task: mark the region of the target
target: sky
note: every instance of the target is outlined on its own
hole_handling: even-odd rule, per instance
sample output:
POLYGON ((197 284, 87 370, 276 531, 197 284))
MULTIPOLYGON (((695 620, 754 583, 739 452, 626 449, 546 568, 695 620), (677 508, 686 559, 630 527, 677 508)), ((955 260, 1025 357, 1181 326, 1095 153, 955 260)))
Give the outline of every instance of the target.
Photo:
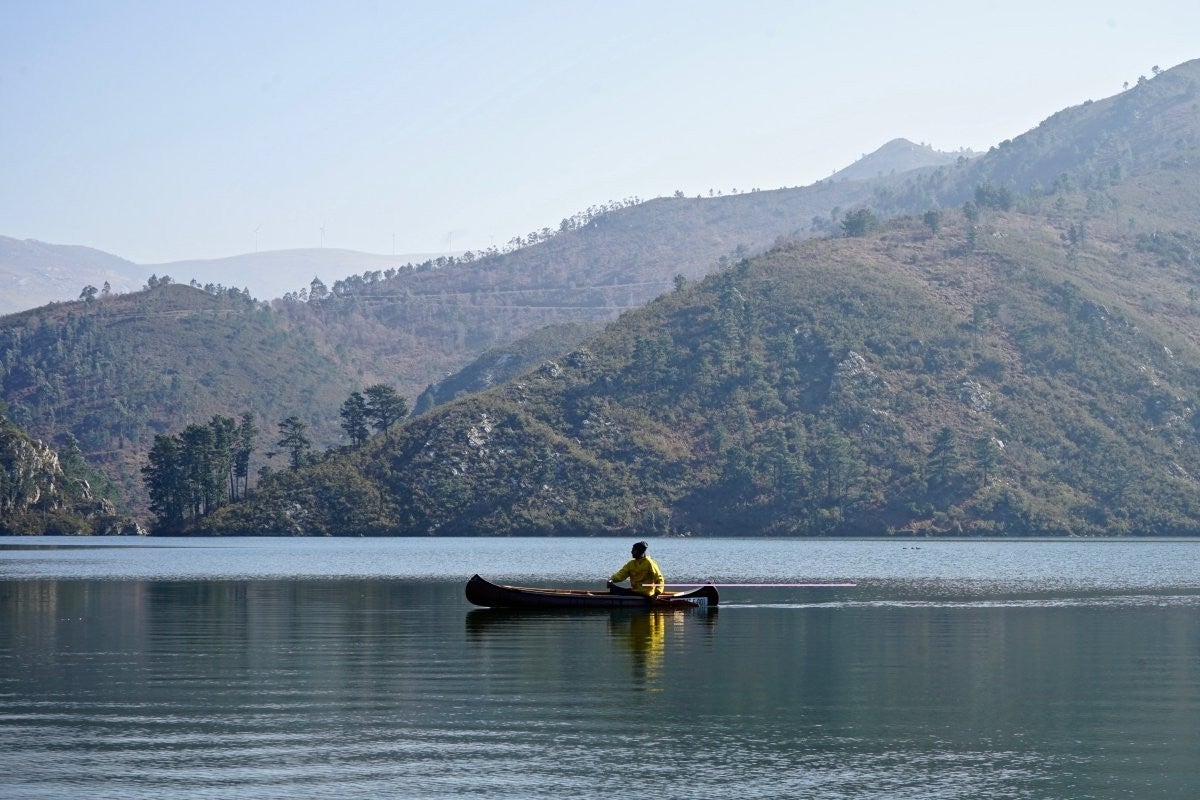
POLYGON ((986 149, 1032 128, 1060 109, 1119 93, 1124 83, 1200 56, 1200 4, 1196 0, 864 2, 545 0, 399 2, 224 0, 0 0, 0 236, 94 247, 144 265, 292 248, 337 247, 387 255, 474 250, 497 246, 608 201, 810 185, 898 136, 948 151, 986 149))

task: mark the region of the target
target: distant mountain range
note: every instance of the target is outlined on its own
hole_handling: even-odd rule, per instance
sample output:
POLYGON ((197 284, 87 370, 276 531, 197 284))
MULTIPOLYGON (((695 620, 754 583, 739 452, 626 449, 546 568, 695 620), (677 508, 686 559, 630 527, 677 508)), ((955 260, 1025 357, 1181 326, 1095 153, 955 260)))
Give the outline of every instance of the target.
POLYGON ((409 263, 416 264, 450 254, 444 253, 413 253, 390 256, 335 248, 311 248, 259 252, 205 260, 190 260, 144 265, 147 274, 168 275, 178 282, 187 283, 194 279, 203 286, 210 283, 247 290, 258 300, 269 300, 307 288, 315 277, 328 284, 353 274, 399 267, 409 263))
POLYGON ((107 281, 113 293, 140 290, 149 274, 133 263, 113 255, 87 247, 49 244, 33 240, 19 240, 0 236, 0 314, 12 313, 55 302, 77 300, 85 286, 91 285, 100 290, 107 281))
MULTIPOLYGON (((0 315, 31 309, 52 302, 78 300, 83 289, 90 284, 100 291, 107 281, 112 292, 121 293, 142 289, 151 275, 171 277, 174 282, 245 289, 257 300, 271 300, 307 287, 315 277, 327 284, 352 275, 426 262, 452 253, 408 253, 389 256, 335 248, 294 249, 251 253, 213 259, 197 259, 141 265, 105 252, 81 246, 52 244, 0 236, 0 315)), ((944 153, 897 138, 830 177, 834 181, 862 181, 904 173, 917 168, 950 164, 970 153, 944 153)))
POLYGON ((953 153, 938 151, 926 144, 916 144, 906 139, 898 138, 890 141, 874 152, 864 156, 849 166, 834 173, 828 180, 837 182, 851 180, 868 180, 888 177, 922 168, 942 166, 973 158, 979 155, 968 149, 953 153))
POLYGON ((175 282, 186 283, 194 280, 202 286, 210 284, 248 290, 255 299, 270 300, 307 287, 315 277, 327 283, 352 274, 419 263, 448 254, 438 253, 417 253, 388 256, 331 248, 267 251, 207 260, 188 260, 155 264, 137 264, 105 252, 82 246, 49 244, 34 240, 21 240, 0 236, 0 315, 23 311, 50 303, 77 300, 87 285, 101 291, 107 282, 112 293, 134 292, 143 288, 151 275, 171 277, 175 282))

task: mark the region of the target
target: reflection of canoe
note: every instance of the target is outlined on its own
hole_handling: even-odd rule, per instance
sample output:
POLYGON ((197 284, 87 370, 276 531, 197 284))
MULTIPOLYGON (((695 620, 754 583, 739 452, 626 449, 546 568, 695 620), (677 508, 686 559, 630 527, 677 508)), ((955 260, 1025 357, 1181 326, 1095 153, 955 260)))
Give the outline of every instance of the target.
POLYGON ((679 609, 717 606, 720 597, 714 586, 703 586, 683 593, 665 593, 652 599, 640 595, 601 591, 517 587, 494 584, 475 574, 466 585, 466 597, 472 604, 489 607, 512 608, 542 608, 559 609, 582 608, 679 609))

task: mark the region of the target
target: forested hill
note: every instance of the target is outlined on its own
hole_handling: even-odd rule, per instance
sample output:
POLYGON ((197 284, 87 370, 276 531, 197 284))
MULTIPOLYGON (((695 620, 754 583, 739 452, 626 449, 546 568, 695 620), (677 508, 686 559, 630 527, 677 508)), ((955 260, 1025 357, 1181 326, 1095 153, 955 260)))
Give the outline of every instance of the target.
MULTIPOLYGON (((932 204, 950 208, 972 198, 977 186, 984 185, 997 193, 996 198, 1049 194, 1058 189, 1078 189, 1095 194, 1127 177, 1186 159, 1198 136, 1196 114, 1200 93, 1200 58, 1140 80, 1126 91, 1099 101, 1088 100, 1053 114, 1034 129, 998 144, 983 156, 970 161, 965 170, 932 169, 912 173, 893 186, 876 185, 870 205, 880 215, 916 213, 932 204)), ((1137 197, 1135 207, 1147 209, 1164 202, 1164 198, 1137 197)), ((1174 206, 1169 212, 1176 216, 1182 209, 1174 206)))
MULTIPOLYGON (((71 431, 91 463, 101 465, 143 511, 140 472, 155 433, 177 433, 189 424, 252 411, 265 431, 293 414, 309 425, 318 448, 343 444, 338 409, 351 391, 384 381, 410 399, 485 353, 550 324, 606 322, 668 291, 663 307, 694 297, 689 318, 655 320, 722 341, 727 328, 695 329, 722 295, 694 284, 715 268, 728 277, 734 265, 752 275, 790 253, 810 253, 796 241, 823 236, 813 263, 835 262, 848 272, 841 293, 874 296, 874 276, 853 257, 868 241, 879 244, 885 278, 910 274, 915 264, 969 266, 887 287, 922 298, 903 333, 972 321, 971 342, 992 342, 1006 378, 1025 388, 1042 329, 1018 326, 1027 319, 1058 319, 1031 298, 1016 311, 1004 311, 1006 297, 1034 291, 1007 283, 1038 273, 1079 299, 1082 309, 1101 308, 1106 325, 1118 318, 1140 333, 1162 326, 1174 338, 1191 341, 1191 298, 1190 267, 1199 218, 1195 176, 1200 62, 1191 62, 1146 80, 1118 96, 1069 108, 981 157, 880 179, 821 183, 809 187, 613 204, 564 219, 558 227, 515 238, 510 252, 477 253, 344 278, 266 305, 232 289, 162 285, 131 295, 92 298, 0 318, 0 383, 12 417, 46 442, 71 431), (957 291, 974 268, 994 293, 957 291), (1005 222, 959 220, 964 207, 1005 222), (891 233, 873 231, 880 222, 906 215, 891 233)), ((704 437, 730 441, 724 429, 693 434, 670 470, 701 486, 721 488, 689 465, 727 451, 704 437)), ((870 368, 889 336, 885 318, 860 323, 885 333, 843 337, 848 349, 805 355, 816 364, 842 364, 852 349, 870 368)), ((885 482, 870 489, 887 497, 883 506, 838 506, 840 519, 892 519, 897 486, 885 482)), ((782 378, 768 373, 732 377, 719 370, 715 380, 741 396, 782 378)), ((651 484, 630 503, 680 511, 682 496, 651 484)), ((573 396, 622 385, 622 357, 616 354, 597 384, 573 382, 573 396)), ((643 367, 665 369, 691 351, 640 350, 643 367)), ((909 377, 918 397, 933 391, 942 361, 922 356, 926 380, 909 377)), ((815 300, 789 282, 789 302, 824 321, 815 300)), ((584 459, 603 474, 630 469, 605 460, 616 454, 595 451, 584 459)), ((917 503, 896 525, 920 525, 934 513, 917 503)), ((608 335, 618 342, 644 316, 635 311, 608 335)), ((1096 380, 1089 391, 1121 397, 1127 386, 1096 380)), ((693 361, 686 367, 701 386, 711 361, 693 361)), ((1137 426, 1128 416, 1100 417, 1103 428, 1137 426)), ((793 269, 797 286, 810 283, 808 260, 793 269)), ((560 519, 597 519, 586 503, 560 519)), ((429 518, 441 530, 472 525, 464 515, 459 522, 429 518)), ((819 406, 785 406, 820 422, 819 406)), ((475 496, 455 480, 445 486, 452 496, 475 496)), ((1074 358, 1080 346, 1065 339, 1054 346, 1074 358)), ((692 402, 733 403, 724 394, 708 394, 692 402)), ((744 344, 745 366, 755 364, 752 336, 744 344)), ((991 390, 1003 394, 1018 390, 992 377, 991 390)), ((964 377, 986 386, 987 366, 964 377)), ((754 416, 742 432, 771 428, 754 416)), ((741 447, 756 455, 762 445, 752 436, 741 447)), ((669 441, 685 436, 668 417, 669 441)), ((399 530, 425 513, 412 507, 399 530)), ((436 412, 417 426, 441 425, 436 412)), ((973 364, 972 358, 958 352, 954 364, 973 364)), ((1184 351, 1168 344, 1181 366, 1184 351)), ((669 396, 640 398, 662 405, 669 396)), ((1028 498, 1051 495, 1030 487, 1028 498)), ((667 386, 660 375, 643 380, 667 386)), ((678 386, 681 399, 694 387, 678 386)))
MULTIPOLYGON (((917 147, 902 140, 893 141, 840 174, 871 179, 825 181, 803 188, 739 191, 721 196, 666 197, 648 201, 611 204, 568 217, 556 226, 513 238, 508 252, 466 253, 464 257, 397 271, 390 278, 372 274, 338 281, 315 302, 291 302, 288 307, 314 324, 326 325, 332 340, 354 339, 346 358, 363 358, 359 368, 396 384, 409 398, 464 366, 481 353, 552 323, 606 321, 671 289, 677 276, 696 280, 723 263, 758 254, 781 240, 842 234, 847 214, 868 210, 876 220, 962 205, 982 186, 989 194, 985 201, 1009 208, 1018 196, 1047 196, 1058 189, 1084 191, 1095 206, 1106 186, 1178 156, 1196 134, 1194 117, 1200 60, 1165 71, 1116 96, 1066 109, 979 157, 953 156, 918 147, 912 165, 930 164, 910 171, 880 174, 879 165, 900 163, 894 149, 917 147)), ((1135 200, 1136 207, 1156 214, 1156 197, 1135 200)))
POLYGON ((344 342, 344 357, 413 397, 485 352, 552 324, 605 322, 671 289, 677 276, 694 280, 717 268, 719 264, 764 251, 778 240, 836 232, 842 211, 870 201, 875 183, 849 182, 698 198, 676 197, 605 205, 563 219, 557 227, 514 237, 508 248, 438 260, 383 273, 374 272, 316 286, 317 295, 291 296, 274 307, 308 328, 321 328, 329 341, 344 342))
MULTIPOLYGON (((764 249, 777 239, 836 229, 839 209, 870 197, 869 183, 781 190, 609 204, 563 219, 558 228, 515 237, 510 250, 431 260, 321 283, 268 304, 254 301, 243 289, 208 284, 203 289, 152 276, 149 290, 127 294, 99 290, 76 302, 56 304, 0 318, 0 394, 16 420, 45 441, 72 433, 87 459, 121 487, 130 510, 145 514, 146 498, 140 471, 156 434, 176 432, 217 415, 255 414, 264 431, 254 470, 272 448, 275 423, 295 414, 308 426, 315 445, 323 449, 345 441, 339 428, 339 407, 350 392, 380 381, 394 386, 410 401, 425 390, 430 401, 458 393, 461 381, 449 380, 440 392, 436 386, 486 352, 506 346, 551 324, 562 334, 575 325, 596 325, 671 288, 676 276, 698 277, 729 260, 764 249)), ((532 350, 553 345, 546 334, 532 350)), ((532 352, 519 343, 512 353, 532 352)))
MULTIPOLYGON (((438 408, 388 435, 265 482, 248 502, 223 509, 199 522, 199 531, 241 533, 844 535, 850 534, 1189 535, 1200 532, 1200 241, 1200 117, 1192 66, 1173 75, 1165 73, 1113 101, 1083 106, 1064 117, 1089 123, 1095 113, 1128 120, 1125 155, 1109 163, 1090 148, 1064 178, 1020 192, 981 182, 960 208, 929 211, 880 224, 867 215, 848 237, 785 243, 760 257, 739 260, 701 282, 684 286, 623 317, 567 355, 504 385, 438 408), (1171 102, 1134 94, 1168 77, 1171 102)), ((1060 117, 1042 132, 1072 140, 1060 117)))
POLYGON ((303 415, 319 434, 318 442, 331 443, 337 429, 337 409, 352 387, 366 382, 346 369, 330 344, 234 289, 215 294, 185 285, 164 284, 136 294, 97 296, 88 301, 49 306, 0 319, 0 384, 10 417, 43 441, 56 441, 69 434, 89 461, 122 488, 124 500, 136 509, 145 507, 141 467, 156 434, 177 432, 190 423, 205 423, 214 415, 234 416, 251 411, 267 431, 287 415, 303 415))
POLYGON ((463 395, 483 391, 523 373, 545 361, 558 359, 601 330, 603 326, 598 323, 563 323, 547 326, 512 342, 491 349, 481 355, 470 364, 442 381, 431 385, 417 398, 412 413, 420 414, 463 395))

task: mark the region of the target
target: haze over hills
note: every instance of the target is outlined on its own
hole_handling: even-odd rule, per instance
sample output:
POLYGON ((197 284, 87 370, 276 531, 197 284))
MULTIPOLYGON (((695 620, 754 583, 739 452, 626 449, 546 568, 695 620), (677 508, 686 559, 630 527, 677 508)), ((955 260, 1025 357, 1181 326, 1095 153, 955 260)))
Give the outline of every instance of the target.
MULTIPOLYGON (((117 256, 83 246, 50 244, 31 240, 19 240, 0 236, 0 278, 4 279, 0 294, 0 314, 14 313, 49 303, 75 300, 88 284, 100 289, 106 281, 116 293, 140 290, 151 275, 171 277, 175 282, 246 289, 258 300, 272 300, 308 287, 315 277, 328 284, 355 274, 392 269, 457 254, 445 253, 408 253, 384 255, 337 248, 312 248, 255 252, 210 259, 194 259, 139 265, 117 256)), ((830 181, 858 181, 889 177, 918 168, 951 164, 973 153, 946 153, 902 139, 895 139, 831 176, 830 181)), ((754 232, 748 232, 747 240, 755 240, 754 232)))
MULTIPOLYGON (((257 300, 272 300, 308 287, 315 277, 328 285, 352 275, 385 270, 460 254, 442 253, 406 253, 388 256, 337 248, 312 248, 255 252, 210 259, 194 259, 141 265, 102 251, 75 245, 48 244, 34 240, 19 240, 0 236, 0 278, 4 278, 0 294, 0 314, 14 313, 49 303, 76 300, 86 285, 101 289, 106 281, 114 293, 140 290, 151 275, 171 277, 175 282, 245 289, 257 300)), ((830 177, 832 181, 865 180, 887 177, 919 168, 953 163, 971 153, 944 153, 897 138, 830 177)), ((747 231, 747 243, 758 240, 752 231, 747 231)))
MULTIPOLYGON (((380 380, 394 384, 410 399, 482 354, 550 324, 606 322, 663 294, 693 298, 698 340, 727 338, 731 331, 699 325, 719 302, 710 289, 688 286, 716 269, 724 275, 756 253, 785 251, 800 239, 844 235, 852 218, 864 223, 940 209, 961 240, 940 247, 917 238, 920 222, 876 239, 893 268, 865 274, 887 287, 881 276, 909 274, 912 263, 951 263, 957 251, 971 244, 968 275, 1018 263, 1061 284, 1064 242, 1074 236, 1074 265, 1096 263, 1088 274, 1098 288, 1088 302, 1111 309, 1143 296, 1178 297, 1182 286, 1138 254, 1139 281, 1123 280, 1127 268, 1109 256, 1158 247, 1166 260, 1183 258, 1198 206, 1189 164, 1195 164, 1197 63, 1193 61, 1113 98, 1068 109, 984 156, 882 178, 822 182, 809 187, 703 198, 675 197, 595 209, 520 240, 516 250, 436 260, 386 276, 376 270, 337 281, 318 296, 256 306, 240 293, 210 294, 179 285, 95 303, 70 303, 0 319, 1 386, 14 418, 43 439, 73 431, 94 463, 123 465, 113 478, 136 493, 137 465, 154 436, 215 414, 238 415, 250 405, 268 430, 283 414, 304 413, 319 448, 345 441, 338 427, 338 404, 350 391, 380 380), (966 201, 1002 214, 1024 211, 1018 241, 1037 243, 1014 251, 980 247, 1014 235, 1003 226, 955 220, 950 210, 966 201), (153 348, 154 358, 129 357, 134 341, 153 348)), ((957 271, 932 271, 938 276, 895 287, 904 296, 929 297, 909 304, 918 320, 902 330, 945 328, 945 314, 975 317, 977 305, 990 312, 992 298, 959 291, 957 271)), ((838 248, 856 247, 857 238, 818 243, 817 263, 828 258, 853 275, 863 266, 838 248)), ((448 436, 467 437, 475 424, 437 410, 425 415, 448 436)), ((943 358, 974 364, 952 336, 951 344, 919 359, 931 369, 943 358)), ((785 296, 806 314, 830 326, 826 311, 790 285, 785 296)), ((610 333, 635 351, 610 346, 618 365, 639 348, 624 319, 610 333)), ((654 497, 634 503, 675 509, 680 497, 653 477, 654 497)), ((813 292, 836 306, 874 289, 851 281, 833 294, 813 292)), ((936 385, 910 375, 901 379, 903 403, 920 403, 919 394, 936 385)), ((879 337, 842 335, 871 368, 879 337)), ((603 366, 596 383, 571 383, 577 397, 624 379, 603 366)), ((670 371, 676 350, 644 346, 639 357, 670 371)), ((716 380, 736 392, 739 380, 759 380, 748 374, 705 379, 705 361, 688 372, 698 381, 716 380)), ((982 368, 1022 361, 1000 341, 982 368)), ((803 347, 815 364, 845 363, 849 352, 819 352, 803 347)), ((745 297, 772 284, 762 276, 732 288, 745 297)), ((1191 337, 1187 315, 1169 318, 1173 336, 1191 337)), ((651 412, 624 397, 622 416, 642 417, 651 412)), ((1019 311, 1035 319, 1048 313, 1031 298, 1019 311)), ((1158 325, 1150 300, 1140 330, 1158 325)), ((446 477, 422 472, 410 476, 443 486, 446 477)), ((485 383, 498 384, 506 377, 488 365, 485 383)), ((764 422, 753 415, 738 431, 754 431, 764 422)), ((666 330, 688 317, 656 320, 666 330)), ((906 422, 913 431, 937 417, 906 422)), ((616 455, 591 453, 598 466, 616 455)), ((1016 310, 995 311, 1006 325, 1016 310)), ((795 407, 817 419, 819 407, 795 407)), ((873 484, 878 492, 894 491, 886 481, 873 484)), ((752 436, 742 446, 751 453, 757 446, 752 436)), ((846 312, 865 329, 874 324, 846 312)), ((646 401, 669 408, 661 396, 646 401)))
POLYGON ((268 424, 301 411, 319 448, 339 444, 338 403, 353 390, 378 382, 390 383, 410 400, 489 350, 553 324, 605 322, 669 289, 676 275, 696 277, 716 268, 720 261, 764 249, 781 236, 808 235, 818 214, 820 226, 835 226, 829 210, 870 196, 867 182, 706 198, 666 198, 635 205, 610 205, 564 219, 557 230, 519 238, 514 250, 430 261, 392 273, 375 269, 334 282, 321 293, 256 305, 234 284, 206 292, 179 283, 154 285, 147 291, 58 304, 0 318, 0 383, 13 419, 47 442, 69 431, 80 441, 85 456, 124 489, 135 511, 145 508, 138 463, 156 436, 219 414, 235 416, 249 409, 268 424))
POLYGON ((203 286, 211 283, 239 289, 248 289, 253 297, 260 300, 269 300, 283 297, 287 293, 307 289, 315 277, 327 283, 355 274, 377 270, 393 269, 409 263, 420 263, 449 253, 413 253, 390 256, 336 248, 308 248, 249 253, 214 259, 187 260, 144 265, 147 274, 168 275, 180 283, 195 280, 203 286))
POLYGON ((175 282, 188 283, 194 280, 202 286, 211 284, 246 290, 256 299, 269 300, 307 288, 315 277, 328 282, 366 271, 393 269, 409 263, 419 263, 450 254, 444 253, 414 253, 388 256, 335 248, 319 248, 256 252, 215 259, 186 260, 154 264, 136 264, 118 256, 83 246, 50 244, 33 240, 21 240, 0 236, 0 315, 24 311, 53 302, 66 302, 78 299, 86 285, 101 289, 107 281, 113 294, 142 290, 150 276, 170 276, 175 282))
POLYGON ((906 139, 898 138, 890 141, 872 153, 865 155, 854 163, 834 173, 828 180, 836 182, 850 180, 867 180, 887 177, 921 168, 942 166, 955 163, 962 159, 974 158, 977 154, 968 150, 952 153, 934 150, 930 145, 916 144, 906 139))
POLYGON ((28 309, 54 302, 76 300, 85 286, 91 285, 100 290, 107 281, 113 292, 135 291, 143 286, 147 275, 138 265, 108 253, 82 246, 48 244, 34 240, 21 240, 0 236, 0 315, 28 309))
POLYGON ((463 368, 441 381, 430 385, 416 399, 413 408, 414 414, 419 414, 464 395, 487 390, 546 361, 557 359, 602 330, 603 324, 573 322, 549 325, 513 341, 488 350, 463 368))

